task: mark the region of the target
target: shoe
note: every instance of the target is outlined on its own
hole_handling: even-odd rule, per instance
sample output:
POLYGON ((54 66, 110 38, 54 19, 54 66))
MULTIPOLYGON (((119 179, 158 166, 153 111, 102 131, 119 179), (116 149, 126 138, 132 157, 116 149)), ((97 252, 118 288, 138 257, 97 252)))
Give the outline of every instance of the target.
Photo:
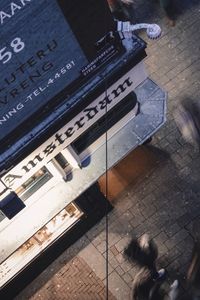
POLYGON ((178 280, 173 280, 175 281, 171 284, 170 289, 176 289, 177 288, 179 284, 178 280))
POLYGON ((178 288, 179 283, 178 280, 176 280, 171 284, 170 288, 169 297, 170 300, 173 300, 177 299, 178 293, 179 293, 178 288))
POLYGON ((166 17, 167 19, 167 24, 172 27, 176 26, 175 25, 175 20, 168 17, 166 17))
POLYGON ((170 25, 168 26, 174 27, 176 23, 175 24, 175 20, 170 19, 168 24, 170 25))
POLYGON ((166 277, 166 273, 165 269, 160 269, 157 273, 155 278, 153 279, 157 281, 157 280, 161 281, 165 279, 166 277))

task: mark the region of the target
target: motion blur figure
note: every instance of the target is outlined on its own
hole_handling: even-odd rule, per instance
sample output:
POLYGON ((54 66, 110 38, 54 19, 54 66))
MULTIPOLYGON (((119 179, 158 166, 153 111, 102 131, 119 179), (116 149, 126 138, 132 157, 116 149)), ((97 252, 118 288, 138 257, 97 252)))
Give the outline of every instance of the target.
POLYGON ((112 13, 115 18, 116 19, 122 21, 131 21, 133 14, 133 12, 132 5, 134 1, 132 0, 107 0, 109 6, 112 13))
POLYGON ((171 26, 175 26, 175 13, 174 0, 154 0, 154 2, 159 2, 161 7, 165 13, 166 16, 169 24, 171 26))
POLYGON ((138 239, 133 238, 125 249, 124 254, 129 260, 137 263, 141 268, 135 277, 133 282, 132 299, 135 300, 178 300, 178 282, 179 281, 175 280, 168 291, 164 290, 162 286, 164 280, 166 276, 164 269, 157 271, 156 266, 156 260, 158 256, 158 250, 157 246, 153 240, 146 233, 138 239))
POLYGON ((195 146, 199 147, 200 143, 200 104, 195 102, 190 99, 184 99, 180 105, 179 106, 175 113, 175 120, 178 127, 184 139, 189 143, 195 146))
POLYGON ((143 267, 140 270, 136 275, 133 282, 132 299, 133 300, 179 300, 178 295, 179 295, 178 286, 178 282, 176 279, 170 287, 168 292, 162 286, 162 282, 160 281, 156 281, 152 278, 151 273, 148 268, 143 267))
POLYGON ((172 0, 160 0, 160 4, 163 9, 164 10, 170 26, 175 26, 174 10, 174 1, 172 0))
POLYGON ((144 234, 138 239, 132 239, 124 251, 125 256, 130 260, 135 261, 141 266, 144 267, 148 268, 151 273, 151 275, 154 280, 164 277, 165 273, 165 269, 161 269, 160 271, 157 271, 156 266, 156 260, 158 256, 158 250, 157 246, 153 240, 146 234, 144 234))
POLYGON ((133 286, 132 299, 135 300, 163 300, 164 298, 164 290, 162 290, 160 281, 155 281, 152 276, 151 272, 148 268, 144 267, 142 267, 138 273, 136 275, 133 282, 133 286))

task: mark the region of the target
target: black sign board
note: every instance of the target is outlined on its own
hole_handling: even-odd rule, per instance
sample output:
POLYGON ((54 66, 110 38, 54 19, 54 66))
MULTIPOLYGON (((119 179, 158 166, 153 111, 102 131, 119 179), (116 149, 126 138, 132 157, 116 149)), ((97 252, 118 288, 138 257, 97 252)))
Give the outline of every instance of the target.
MULTIPOLYGON (((2 140, 33 115, 42 110, 59 93, 79 77, 81 73, 81 69, 89 63, 95 55, 95 47, 90 46, 103 35, 102 28, 99 32, 94 26, 88 27, 84 20, 88 18, 76 5, 91 4, 89 0, 69 1, 55 0, 16 0, 12 1, 4 0, 0 0, 0 71, 1 75, 0 80, 0 140, 2 140), (88 30, 88 40, 91 36, 91 41, 84 41, 85 31, 88 30), (77 11, 83 15, 78 19, 74 17, 77 11), (83 29, 83 22, 87 28, 83 29), (80 24, 76 21, 80 19, 80 24)), ((105 0, 101 0, 96 3, 104 3, 105 7, 105 0)), ((95 6, 96 1, 92 1, 93 5, 95 6)))

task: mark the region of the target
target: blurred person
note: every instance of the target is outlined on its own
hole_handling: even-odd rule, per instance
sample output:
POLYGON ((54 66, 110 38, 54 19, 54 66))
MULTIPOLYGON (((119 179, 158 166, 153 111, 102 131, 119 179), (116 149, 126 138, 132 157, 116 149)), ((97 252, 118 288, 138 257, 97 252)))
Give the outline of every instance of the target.
POLYGON ((162 300, 164 296, 164 292, 161 288, 161 282, 157 281, 155 283, 155 281, 152 277, 151 271, 146 267, 142 267, 138 273, 136 275, 133 282, 132 299, 135 300, 162 300))
POLYGON ((152 279, 155 281, 161 279, 161 280, 165 278, 165 273, 166 273, 164 269, 157 271, 156 264, 156 260, 158 256, 158 250, 157 246, 154 241, 150 238, 148 234, 144 234, 138 239, 133 238, 125 249, 124 254, 128 259, 132 261, 136 261, 140 266, 145 267, 150 271, 152 279))
POLYGON ((122 21, 129 21, 132 19, 133 11, 132 5, 134 1, 132 0, 107 0, 109 6, 112 13, 115 18, 116 19, 122 21))
POLYGON ((174 1, 172 0, 160 0, 160 5, 163 9, 165 13, 168 20, 170 26, 175 26, 174 9, 174 1))
POLYGON ((138 273, 136 275, 133 282, 132 299, 133 300, 178 300, 178 293, 179 295, 178 286, 178 282, 176 279, 170 287, 169 291, 167 293, 165 290, 162 286, 162 282, 160 281, 155 281, 152 277, 152 275, 149 269, 145 267, 142 267, 138 273))
POLYGON ((141 268, 134 278, 133 284, 132 299, 135 300, 179 300, 179 287, 178 280, 175 280, 170 287, 168 291, 162 287, 163 282, 166 277, 166 273, 164 269, 157 271, 156 264, 156 260, 158 256, 158 248, 155 242, 150 237, 148 234, 143 234, 139 239, 133 238, 128 244, 124 251, 124 255, 131 261, 137 263, 141 268))
POLYGON ((190 99, 184 99, 181 104, 179 104, 178 108, 175 112, 175 121, 184 139, 189 143, 195 146, 199 147, 200 143, 200 104, 196 103, 190 99))
MULTIPOLYGON (((175 18, 174 14, 175 16, 174 0, 159 0, 160 5, 162 9, 163 9, 168 20, 170 26, 175 26, 175 18)), ((158 0, 154 0, 154 2, 158 2, 158 0)))

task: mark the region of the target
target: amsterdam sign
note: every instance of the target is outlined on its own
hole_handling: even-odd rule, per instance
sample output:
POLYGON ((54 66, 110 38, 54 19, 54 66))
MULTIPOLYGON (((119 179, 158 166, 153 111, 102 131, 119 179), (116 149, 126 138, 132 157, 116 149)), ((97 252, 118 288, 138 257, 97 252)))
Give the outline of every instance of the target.
POLYGON ((142 82, 146 79, 147 76, 142 63, 140 63, 123 76, 120 79, 107 89, 107 91, 94 100, 89 106, 85 107, 83 111, 78 114, 69 122, 38 148, 11 170, 6 175, 2 177, 2 180, 7 187, 14 189, 16 188, 29 178, 43 166, 47 164, 50 160, 71 143, 100 118, 105 115, 105 111, 109 111, 142 82))

